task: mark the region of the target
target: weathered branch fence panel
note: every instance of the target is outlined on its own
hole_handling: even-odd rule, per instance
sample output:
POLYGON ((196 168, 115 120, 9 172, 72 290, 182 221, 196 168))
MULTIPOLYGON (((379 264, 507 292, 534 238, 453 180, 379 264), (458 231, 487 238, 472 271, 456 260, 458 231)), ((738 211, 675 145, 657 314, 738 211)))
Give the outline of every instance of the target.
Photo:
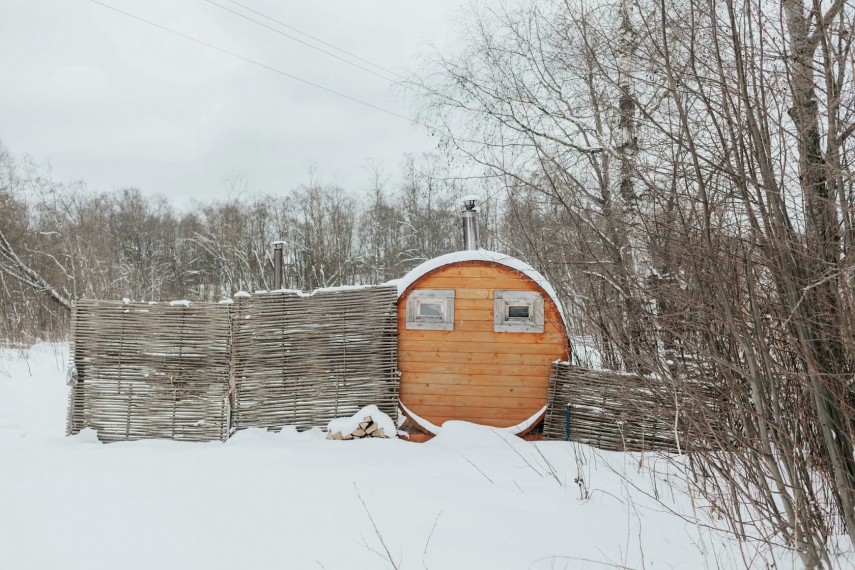
MULTIPOLYGON (((284 290, 237 298, 233 304, 157 304, 78 300, 73 317, 72 363, 76 372, 69 400, 68 432, 75 433, 86 427, 94 428, 103 441, 163 438, 192 441, 225 440, 234 429, 257 427, 277 429, 289 424, 303 428, 324 426, 333 418, 351 415, 370 403, 394 418, 397 414, 399 379, 397 368, 397 288, 382 286, 317 291, 309 295, 284 290)), ((708 446, 709 434, 727 411, 716 391, 704 383, 672 385, 652 379, 609 371, 590 370, 559 361, 552 366, 544 434, 548 439, 567 439, 610 450, 674 452, 679 448, 685 451, 708 446)))
POLYGON ((69 400, 68 433, 77 433, 86 426, 96 429, 102 441, 163 438, 193 441, 225 440, 233 429, 251 427, 280 428, 288 424, 303 428, 324 426, 332 418, 353 414, 365 405, 374 404, 390 416, 396 417, 398 393, 396 288, 387 286, 315 291, 312 295, 279 291, 238 298, 234 304, 155 304, 81 300, 75 305, 71 359, 76 373, 69 400))
POLYGON ((277 428, 287 424, 301 427, 324 426, 333 418, 352 415, 365 405, 376 404, 380 410, 396 418, 399 381, 397 370, 397 290, 394 286, 338 290, 320 290, 309 296, 288 292, 272 292, 238 300, 234 307, 234 349, 235 403, 232 419, 235 428, 258 427, 277 428))
POLYGON ((677 452, 679 435, 679 450, 686 451, 707 446, 707 440, 698 428, 698 418, 720 417, 716 395, 711 387, 699 384, 674 386, 660 380, 605 370, 593 370, 571 365, 566 362, 555 362, 550 377, 549 402, 544 427, 545 438, 568 440, 591 445, 605 450, 624 451, 652 451, 677 452))
POLYGON ((160 438, 194 441, 226 439, 228 430, 228 406, 230 327, 228 308, 224 305, 208 304, 177 305, 81 300, 76 303, 74 314, 72 356, 77 378, 70 395, 68 429, 75 434, 85 427, 96 429, 101 440, 108 441, 160 438))

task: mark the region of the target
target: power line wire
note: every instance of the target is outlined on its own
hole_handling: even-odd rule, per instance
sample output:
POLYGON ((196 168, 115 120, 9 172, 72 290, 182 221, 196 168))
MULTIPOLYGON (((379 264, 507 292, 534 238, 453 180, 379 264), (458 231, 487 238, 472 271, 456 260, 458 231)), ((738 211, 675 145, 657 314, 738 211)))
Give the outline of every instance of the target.
POLYGON ((156 28, 227 55, 305 84, 354 102, 381 112, 412 122, 410 118, 403 115, 333 89, 302 78, 277 68, 260 62, 183 33, 125 11, 97 0, 88 0, 93 3, 156 28))
POLYGON ((262 12, 235 0, 228 0, 233 4, 286 28, 298 33, 319 43, 351 57, 366 64, 381 70, 404 81, 408 80, 407 77, 393 70, 373 62, 352 52, 325 41, 317 36, 305 32, 294 26, 277 19, 262 12))
POLYGON ((316 46, 310 43, 257 20, 212 0, 203 0, 203 1, 273 32, 317 51, 382 79, 389 82, 403 86, 400 82, 359 64, 316 46))

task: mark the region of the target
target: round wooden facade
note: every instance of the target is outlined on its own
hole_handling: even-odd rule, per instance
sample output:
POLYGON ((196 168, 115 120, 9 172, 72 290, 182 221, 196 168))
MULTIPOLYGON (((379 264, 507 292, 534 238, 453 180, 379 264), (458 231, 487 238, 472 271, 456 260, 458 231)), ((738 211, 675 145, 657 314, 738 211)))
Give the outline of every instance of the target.
POLYGON ((460 420, 507 429, 522 435, 536 425, 545 410, 552 361, 568 359, 568 339, 560 307, 554 291, 541 275, 520 261, 502 254, 478 250, 454 253, 429 261, 415 269, 399 283, 398 336, 401 408, 410 420, 428 433, 435 433, 445 421, 460 420))

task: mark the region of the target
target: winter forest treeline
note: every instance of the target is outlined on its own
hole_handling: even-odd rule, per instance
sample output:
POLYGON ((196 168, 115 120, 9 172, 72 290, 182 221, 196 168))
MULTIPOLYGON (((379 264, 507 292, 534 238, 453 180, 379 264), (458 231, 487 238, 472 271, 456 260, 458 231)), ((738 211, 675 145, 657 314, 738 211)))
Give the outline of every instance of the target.
POLYGON ((597 345, 607 366, 641 373, 671 387, 680 413, 673 422, 687 422, 708 441, 710 451, 693 451, 687 467, 694 489, 711 502, 736 535, 760 551, 771 545, 792 549, 806 567, 835 567, 834 550, 855 544, 855 175, 855 92, 853 88, 855 5, 847 0, 603 0, 522 0, 499 5, 475 4, 465 25, 465 47, 458 54, 437 54, 410 86, 422 94, 420 118, 442 140, 441 154, 480 170, 479 187, 465 190, 444 167, 404 166, 400 184, 360 201, 341 190, 307 186, 283 198, 207 204, 192 213, 175 214, 166 203, 127 191, 104 197, 58 191, 57 197, 26 204, 4 189, 1 254, 4 319, 34 321, 6 332, 62 330, 63 304, 76 295, 214 298, 235 289, 268 288, 267 243, 280 236, 290 242, 287 285, 304 287, 395 278, 419 260, 458 248, 457 198, 466 190, 494 197, 485 208, 486 245, 528 260, 554 283, 571 313, 571 327, 597 345), (710 413, 708 386, 713 386, 717 412, 710 413))
MULTIPOLYGON (((25 158, 16 160, 9 151, 0 148, 0 337, 25 344, 39 338, 65 338, 68 332, 69 307, 75 298, 216 301, 240 292, 272 289, 272 241, 285 240, 284 287, 308 290, 329 286, 380 283, 403 276, 410 268, 427 259, 461 248, 460 216, 462 191, 457 182, 450 179, 435 156, 406 157, 394 184, 377 173, 368 192, 314 183, 277 195, 251 196, 237 187, 232 198, 177 209, 163 196, 151 196, 131 187, 108 193, 90 193, 83 182, 54 182, 48 169, 25 158)), ((501 224, 489 207, 496 199, 481 204, 485 245, 490 245, 490 229, 501 224)))

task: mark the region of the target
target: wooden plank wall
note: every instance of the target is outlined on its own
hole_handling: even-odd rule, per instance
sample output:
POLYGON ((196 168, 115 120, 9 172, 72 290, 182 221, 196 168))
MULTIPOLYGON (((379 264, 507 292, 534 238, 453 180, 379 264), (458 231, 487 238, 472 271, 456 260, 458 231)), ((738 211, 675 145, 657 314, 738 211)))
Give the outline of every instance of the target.
POLYGON ((396 288, 387 286, 317 292, 309 297, 290 292, 272 292, 241 299, 233 306, 234 342, 234 375, 235 395, 232 420, 234 428, 253 427, 280 428, 287 424, 302 428, 323 427, 333 418, 352 415, 365 405, 374 404, 391 417, 396 418, 399 380, 397 372, 396 288))
POLYGON ((550 378, 549 401, 544 428, 544 436, 548 439, 568 440, 577 442, 588 444, 601 449, 617 451, 649 451, 678 452, 677 435, 680 439, 680 449, 685 452, 701 447, 708 448, 712 438, 704 437, 704 431, 696 428, 700 425, 709 426, 710 418, 722 418, 721 399, 712 385, 699 384, 672 386, 661 380, 605 370, 592 370, 562 362, 553 364, 550 378), (567 410, 568 403, 570 407, 568 419, 567 410))
POLYGON ((77 373, 77 383, 72 386, 69 403, 68 432, 74 434, 86 427, 94 428, 102 441, 132 440, 146 438, 165 438, 193 441, 224 440, 228 433, 228 387, 230 338, 228 308, 224 305, 197 303, 188 306, 107 301, 80 300, 76 303, 73 318, 72 363, 77 373))
POLYGON ((398 328, 399 332, 399 368, 401 372, 401 402, 414 413, 436 425, 449 420, 463 420, 499 427, 514 426, 529 418, 546 404, 551 363, 568 355, 567 337, 557 307, 537 284, 520 272, 500 264, 478 261, 467 261, 439 268, 412 284, 399 300, 398 328), (544 296, 545 325, 543 333, 524 333, 494 332, 494 290, 536 291, 544 296), (416 289, 455 289, 454 331, 406 329, 406 302, 410 292, 416 289))

